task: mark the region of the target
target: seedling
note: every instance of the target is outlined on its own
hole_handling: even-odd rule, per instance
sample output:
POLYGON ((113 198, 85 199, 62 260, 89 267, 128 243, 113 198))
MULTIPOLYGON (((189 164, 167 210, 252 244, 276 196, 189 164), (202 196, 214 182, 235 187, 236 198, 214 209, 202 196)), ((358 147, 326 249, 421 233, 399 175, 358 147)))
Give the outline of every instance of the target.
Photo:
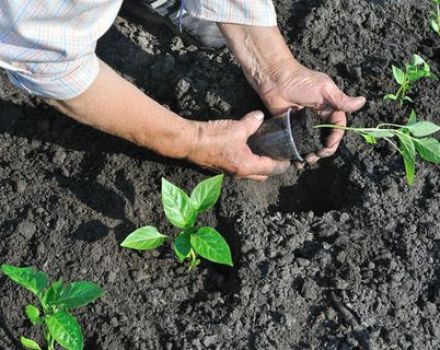
MULTIPOLYGON (((42 326, 47 350, 56 350, 56 343, 64 349, 71 350, 83 350, 84 344, 81 328, 77 320, 69 311, 73 309, 89 304, 103 295, 104 291, 92 282, 83 281, 66 284, 61 281, 56 281, 50 285, 47 274, 29 267, 16 267, 9 265, 1 265, 1 271, 13 281, 34 294, 37 298, 40 304, 41 309, 32 304, 28 304, 25 309, 25 313, 33 326, 42 326)), ((43 350, 36 341, 23 336, 20 338, 22 346, 27 349, 38 350, 43 350)))
POLYGON ((430 20, 431 27, 440 37, 440 0, 433 0, 433 4, 434 3, 436 7, 436 11, 431 13, 431 22, 430 20))
POLYGON ((405 71, 393 65, 392 68, 393 75, 395 80, 400 86, 395 94, 388 94, 384 96, 384 100, 389 100, 398 101, 401 105, 405 102, 413 102, 413 100, 407 95, 416 82, 422 78, 429 78, 436 79, 436 76, 432 73, 429 65, 423 58, 418 55, 414 55, 410 63, 405 65, 405 71))
MULTIPOLYGON (((216 204, 220 196, 223 179, 223 175, 219 175, 207 179, 198 184, 189 196, 181 189, 171 183, 162 177, 162 202, 165 214, 170 223, 181 230, 174 241, 174 249, 177 259, 181 263, 189 259, 189 268, 191 269, 197 266, 201 262, 199 256, 215 263, 233 266, 230 248, 225 240, 220 233, 213 228, 205 226, 197 227, 196 224, 197 215, 210 209, 216 204)), ((160 233, 154 226, 146 226, 136 230, 128 236, 121 244, 122 247, 143 251, 154 249, 162 245, 169 237, 160 233)))
POLYGON ((407 125, 402 125, 383 123, 374 128, 359 128, 345 127, 333 125, 319 125, 314 128, 334 128, 354 132, 361 135, 368 144, 376 144, 378 139, 383 139, 388 142, 391 146, 399 152, 403 158, 406 173, 407 183, 412 186, 415 177, 416 161, 417 153, 424 160, 436 164, 440 164, 440 142, 435 138, 431 136, 440 130, 440 126, 428 121, 417 121, 416 111, 412 111, 407 125), (393 140, 397 139, 397 143, 393 140))

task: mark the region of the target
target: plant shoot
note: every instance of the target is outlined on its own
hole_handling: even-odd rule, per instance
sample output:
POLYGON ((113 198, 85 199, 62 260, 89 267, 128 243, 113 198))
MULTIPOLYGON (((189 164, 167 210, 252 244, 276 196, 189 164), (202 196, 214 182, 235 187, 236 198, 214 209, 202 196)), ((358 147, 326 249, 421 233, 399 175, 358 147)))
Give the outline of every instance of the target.
MULTIPOLYGON (((212 208, 216 203, 220 196, 223 179, 223 175, 219 175, 207 179, 198 184, 189 196, 181 189, 171 183, 162 177, 162 202, 165 214, 169 222, 181 231, 174 240, 174 250, 178 261, 182 263, 186 260, 189 260, 189 268, 191 269, 197 266, 201 262, 199 256, 215 263, 233 266, 230 248, 226 241, 221 234, 211 227, 205 226, 196 226, 196 219, 199 214, 212 208)), ((169 237, 162 234, 154 226, 146 226, 136 230, 128 236, 121 244, 122 247, 143 251, 154 249, 162 245, 169 237)))
MULTIPOLYGON (((83 350, 84 344, 81 328, 77 320, 69 311, 76 308, 89 304, 102 296, 105 292, 95 284, 91 282, 83 281, 66 284, 61 281, 57 281, 50 284, 47 274, 29 267, 17 267, 5 264, 1 266, 1 271, 14 282, 23 287, 35 295, 39 302, 39 307, 29 303, 25 308, 25 313, 33 326, 41 327, 46 341, 46 350, 55 350, 56 343, 64 349, 71 350, 83 350)), ((36 341, 22 336, 20 339, 24 348, 35 350, 42 350, 42 348, 36 341)))
POLYGON ((412 185, 414 181, 416 168, 416 158, 417 154, 425 161, 436 164, 440 164, 440 142, 431 136, 440 130, 440 126, 428 121, 417 121, 416 111, 412 111, 407 125, 402 125, 383 123, 374 128, 361 128, 345 127, 333 125, 319 125, 314 128, 334 128, 356 133, 362 136, 367 143, 372 145, 376 144, 378 139, 382 139, 389 143, 403 158, 408 185, 412 185))
POLYGON ((396 93, 392 94, 388 94, 384 96, 384 100, 398 101, 401 105, 406 102, 414 102, 409 96, 407 96, 416 82, 423 78, 429 78, 436 79, 436 76, 432 73, 429 65, 423 58, 418 55, 414 55, 410 63, 405 65, 405 71, 393 65, 392 68, 393 76, 395 80, 398 84, 400 86, 396 93))
POLYGON ((436 11, 431 13, 431 17, 430 24, 432 29, 440 36, 440 0, 433 0, 433 2, 436 7, 436 11))

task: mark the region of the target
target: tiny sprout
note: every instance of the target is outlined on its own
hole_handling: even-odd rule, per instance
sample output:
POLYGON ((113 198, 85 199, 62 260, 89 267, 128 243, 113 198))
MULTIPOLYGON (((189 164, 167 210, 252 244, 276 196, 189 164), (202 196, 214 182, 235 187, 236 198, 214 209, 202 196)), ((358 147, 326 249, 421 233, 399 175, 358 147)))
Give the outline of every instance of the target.
POLYGON ((368 144, 376 144, 378 139, 383 139, 391 145, 403 158, 406 174, 407 182, 410 186, 414 183, 416 164, 416 159, 417 153, 425 161, 436 164, 440 164, 440 142, 435 138, 431 136, 440 130, 440 126, 428 121, 417 121, 416 111, 412 111, 409 118, 407 125, 399 125, 386 123, 382 123, 374 128, 361 128, 345 127, 334 125, 319 125, 314 128, 334 128, 354 132, 361 135, 368 144), (397 137, 398 143, 393 141, 397 137))
MULTIPOLYGON (((189 259, 189 268, 192 269, 201 263, 199 256, 215 263, 233 266, 230 248, 226 241, 218 231, 211 227, 206 226, 196 227, 196 219, 199 214, 212 208, 216 203, 220 196, 223 179, 223 175, 218 175, 207 179, 198 184, 189 196, 181 189, 171 183, 162 177, 162 201, 165 215, 171 224, 180 229, 180 232, 174 240, 174 249, 177 259, 181 263, 189 259)), ((143 251, 157 248, 163 244, 169 237, 162 234, 153 226, 146 226, 136 230, 128 236, 121 244, 122 247, 143 251)))
POLYGON ((432 29, 440 36, 440 0, 433 0, 433 2, 436 7, 436 11, 431 13, 431 19, 430 24, 432 29))
POLYGON ((393 75, 395 80, 400 86, 395 94, 388 94, 384 96, 384 100, 389 100, 398 101, 401 105, 405 102, 413 102, 413 100, 407 95, 415 83, 422 78, 429 78, 436 79, 436 76, 432 73, 429 65, 423 58, 418 55, 414 55, 410 63, 405 65, 405 71, 393 65, 392 68, 393 75))

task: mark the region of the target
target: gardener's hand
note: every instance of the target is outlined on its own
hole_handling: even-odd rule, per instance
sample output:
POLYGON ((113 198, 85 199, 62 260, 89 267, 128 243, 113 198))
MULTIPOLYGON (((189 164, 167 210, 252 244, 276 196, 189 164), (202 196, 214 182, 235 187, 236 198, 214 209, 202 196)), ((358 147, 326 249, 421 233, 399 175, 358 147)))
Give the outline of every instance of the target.
MULTIPOLYGON (((321 115, 325 122, 345 126, 346 122, 346 112, 353 112, 363 107, 366 101, 364 97, 350 97, 344 94, 327 75, 307 69, 296 61, 277 27, 266 27, 244 26, 223 23, 219 25, 237 59, 240 63, 244 73, 249 82, 265 103, 273 116, 278 115, 292 107, 301 108, 306 106, 321 110, 321 115)), ((321 157, 328 157, 335 152, 343 136, 343 131, 333 129, 329 135, 323 148, 315 154, 308 155, 305 160, 311 163, 315 162, 321 157)))
POLYGON ((262 181, 266 180, 268 176, 283 173, 291 164, 287 161, 283 162, 277 161, 267 157, 263 157, 253 154, 247 144, 248 137, 255 133, 264 120, 264 114, 260 111, 256 111, 248 114, 242 119, 238 121, 232 120, 218 120, 200 124, 198 140, 194 150, 189 156, 189 160, 205 168, 218 171, 224 171, 234 174, 238 177, 262 181))
MULTIPOLYGON (((345 113, 355 112, 363 107, 366 101, 364 97, 350 97, 343 93, 329 77, 325 74, 308 69, 303 66, 294 60, 289 60, 272 72, 272 76, 269 83, 262 89, 258 91, 262 99, 273 115, 278 115, 292 107, 296 108, 309 107, 313 108, 319 111, 324 123, 346 126, 347 121, 345 113)), ((315 153, 307 155, 305 159, 307 163, 315 163, 319 158, 328 157, 334 154, 337 149, 344 134, 343 130, 332 129, 323 146, 323 148, 315 153)))

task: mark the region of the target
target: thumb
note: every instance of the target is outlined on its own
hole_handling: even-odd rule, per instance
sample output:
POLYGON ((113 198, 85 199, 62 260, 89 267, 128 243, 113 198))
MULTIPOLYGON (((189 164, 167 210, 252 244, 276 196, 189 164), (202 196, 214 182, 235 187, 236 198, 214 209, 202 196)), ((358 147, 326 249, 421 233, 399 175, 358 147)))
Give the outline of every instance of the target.
POLYGON ((249 135, 251 135, 255 133, 264 121, 264 113, 261 111, 254 111, 249 113, 240 120, 244 124, 249 135))
POLYGON ((356 97, 352 97, 347 95, 341 91, 336 87, 334 90, 329 93, 328 99, 330 103, 335 110, 342 111, 349 113, 355 112, 359 110, 364 106, 366 102, 366 98, 362 96, 356 97))

